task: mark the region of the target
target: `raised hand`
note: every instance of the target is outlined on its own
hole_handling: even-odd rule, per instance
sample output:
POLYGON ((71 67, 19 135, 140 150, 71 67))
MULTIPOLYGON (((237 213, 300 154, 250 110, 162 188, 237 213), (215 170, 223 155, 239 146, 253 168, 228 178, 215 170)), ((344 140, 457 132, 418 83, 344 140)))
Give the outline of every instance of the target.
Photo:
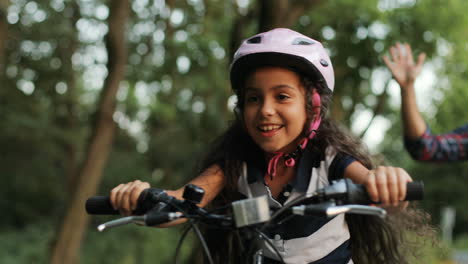
POLYGON ((387 55, 383 56, 383 60, 392 73, 393 77, 397 81, 401 88, 403 90, 414 85, 414 81, 421 71, 426 56, 424 52, 418 56, 416 64, 415 63, 410 45, 407 43, 403 44, 397 43, 390 48, 391 60, 387 55))

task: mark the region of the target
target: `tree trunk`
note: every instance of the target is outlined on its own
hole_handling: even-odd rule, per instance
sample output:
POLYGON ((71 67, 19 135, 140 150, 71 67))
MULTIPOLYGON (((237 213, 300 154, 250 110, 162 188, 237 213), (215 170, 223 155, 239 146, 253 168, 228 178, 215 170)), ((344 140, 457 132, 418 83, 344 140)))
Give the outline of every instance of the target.
POLYGON ((295 1, 285 0, 260 0, 260 6, 259 27, 258 25, 259 32, 263 32, 271 29, 280 27, 289 28, 295 25, 300 17, 307 10, 320 3, 320 0, 295 1))
POLYGON ((108 73, 100 98, 93 131, 89 141, 86 158, 78 175, 76 188, 71 198, 64 217, 54 245, 52 249, 51 260, 51 264, 61 264, 65 263, 70 264, 78 263, 78 255, 83 236, 86 230, 89 218, 84 210, 84 205, 87 198, 94 195, 102 177, 102 173, 111 149, 116 127, 112 117, 115 110, 115 98, 121 81, 124 77, 127 53, 125 45, 125 26, 128 19, 129 0, 113 0, 110 4, 110 10, 108 22, 109 26, 109 32, 106 39, 106 44, 108 52, 108 73))
POLYGON ((286 0, 260 0, 255 8, 250 10, 246 15, 237 17, 233 22, 230 39, 229 48, 230 59, 232 59, 234 53, 240 45, 243 38, 245 37, 243 33, 246 24, 252 22, 250 21, 257 17, 258 32, 263 32, 280 27, 289 28, 294 26, 300 17, 302 15, 308 10, 321 3, 321 0, 294 1, 286 0))
POLYGON ((293 25, 286 24, 285 18, 289 12, 290 6, 290 2, 287 0, 261 0, 260 3, 260 11, 259 24, 258 29, 259 27, 259 32, 263 32, 274 28, 281 27, 289 27, 293 25))
MULTIPOLYGON (((65 118, 59 117, 57 122, 65 132, 71 134, 78 130, 78 123, 77 108, 79 107, 76 80, 76 74, 73 69, 72 56, 77 51, 78 43, 78 31, 74 26, 81 17, 78 3, 74 1, 68 4, 71 11, 72 9, 72 14, 70 18, 69 25, 74 28, 70 36, 63 36, 58 49, 59 57, 63 63, 62 70, 64 74, 67 87, 67 91, 65 95, 65 103, 66 114, 65 118)), ((67 185, 67 193, 73 193, 76 188, 79 165, 79 147, 82 143, 80 140, 71 140, 71 136, 67 136, 62 142, 60 142, 64 150, 65 157, 63 159, 67 185)))

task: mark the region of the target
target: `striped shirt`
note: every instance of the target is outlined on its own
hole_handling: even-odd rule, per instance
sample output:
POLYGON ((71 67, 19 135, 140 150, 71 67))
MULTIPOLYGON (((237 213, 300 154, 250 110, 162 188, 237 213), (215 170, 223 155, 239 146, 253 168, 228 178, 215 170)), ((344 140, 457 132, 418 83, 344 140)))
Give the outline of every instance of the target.
POLYGON ((421 161, 437 161, 441 162, 446 161, 461 161, 468 160, 468 124, 466 124, 448 133, 439 135, 432 135, 429 127, 420 138, 413 140, 405 137, 405 147, 412 157, 413 159, 421 161))
MULTIPOLYGON (((350 247, 350 234, 343 214, 330 219, 316 216, 294 216, 281 224, 268 228, 265 233, 282 256, 285 263, 303 264, 310 263, 319 264, 328 263, 343 264, 352 263, 350 247)), ((343 178, 344 170, 355 159, 342 153, 337 154, 329 148, 325 154, 319 155, 306 150, 299 161, 296 176, 293 181, 288 184, 278 198, 273 198, 269 188, 265 183, 262 171, 254 166, 244 164, 244 172, 238 183, 239 190, 244 196, 253 197, 267 195, 270 207, 280 208, 304 193, 311 193, 315 190, 329 185, 329 180, 343 178)), ((264 255, 271 260, 280 260, 275 252, 265 241, 262 247, 264 255)))

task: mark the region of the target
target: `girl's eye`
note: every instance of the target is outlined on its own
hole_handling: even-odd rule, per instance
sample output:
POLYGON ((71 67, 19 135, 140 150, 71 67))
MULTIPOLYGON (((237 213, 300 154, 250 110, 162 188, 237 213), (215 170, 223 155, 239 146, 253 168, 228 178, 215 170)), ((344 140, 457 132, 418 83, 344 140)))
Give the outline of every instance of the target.
POLYGON ((279 96, 278 94, 278 99, 281 100, 285 100, 291 97, 289 97, 289 96, 284 94, 280 94, 279 96))
POLYGON ((259 98, 256 96, 247 96, 246 99, 247 102, 254 103, 259 101, 259 98))

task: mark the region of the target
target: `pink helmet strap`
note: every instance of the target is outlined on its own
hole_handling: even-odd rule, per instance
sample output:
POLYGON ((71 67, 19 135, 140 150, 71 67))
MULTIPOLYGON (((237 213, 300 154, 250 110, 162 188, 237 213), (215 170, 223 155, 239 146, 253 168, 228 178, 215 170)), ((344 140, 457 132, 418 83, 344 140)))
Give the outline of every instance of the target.
POLYGON ((315 116, 309 127, 308 136, 303 138, 296 148, 296 150, 290 153, 286 154, 282 152, 275 152, 275 154, 270 160, 268 164, 267 173, 270 176, 271 180, 276 176, 276 171, 277 165, 279 160, 284 156, 285 164, 288 167, 294 167, 296 164, 296 160, 300 157, 302 152, 306 147, 309 141, 314 138, 319 127, 321 122, 320 111, 321 105, 320 96, 316 90, 317 89, 312 89, 312 104, 314 116, 315 116))

